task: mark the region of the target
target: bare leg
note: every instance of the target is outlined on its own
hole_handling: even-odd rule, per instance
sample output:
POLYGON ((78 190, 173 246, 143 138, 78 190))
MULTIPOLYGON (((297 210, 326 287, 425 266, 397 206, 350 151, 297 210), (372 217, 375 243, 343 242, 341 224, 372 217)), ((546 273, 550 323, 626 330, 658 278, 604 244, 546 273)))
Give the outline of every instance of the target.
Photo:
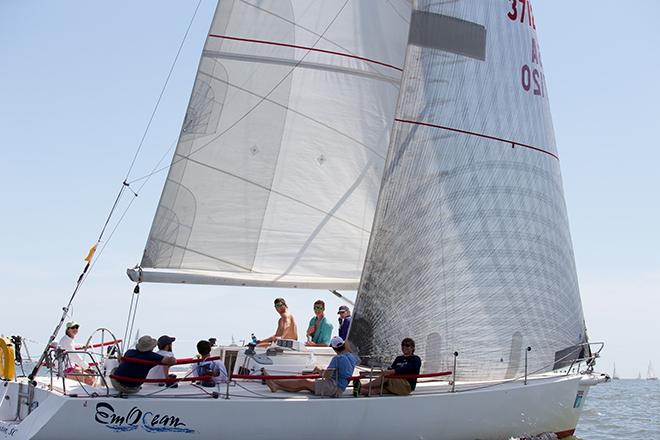
MULTIPOLYGON (((366 384, 361 385, 360 394, 365 396, 369 395, 380 394, 381 392, 381 383, 387 383, 387 378, 383 376, 380 376, 370 382, 366 384)), ((382 393, 388 393, 384 388, 382 393)))
POLYGON ((314 392, 314 381, 306 379, 300 379, 296 380, 266 380, 266 384, 267 384, 273 393, 279 390, 290 392, 307 391, 314 392))

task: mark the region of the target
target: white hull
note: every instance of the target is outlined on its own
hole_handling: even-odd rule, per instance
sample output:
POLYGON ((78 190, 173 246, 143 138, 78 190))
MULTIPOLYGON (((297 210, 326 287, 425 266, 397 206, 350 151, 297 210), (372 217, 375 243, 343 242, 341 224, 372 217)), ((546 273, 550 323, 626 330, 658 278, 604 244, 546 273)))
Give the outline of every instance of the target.
POLYGON ((0 398, 4 395, 0 409, 0 439, 74 439, 159 438, 228 439, 330 439, 345 438, 402 440, 407 439, 508 439, 513 436, 536 435, 547 432, 570 435, 576 427, 589 386, 602 380, 596 375, 547 375, 529 380, 527 386, 521 381, 499 384, 458 384, 455 393, 450 392, 449 383, 422 383, 413 396, 350 397, 350 386, 343 398, 318 398, 305 394, 270 393, 265 386, 257 382, 242 384, 245 388, 232 387, 229 400, 224 398, 224 388, 219 398, 211 398, 192 385, 181 385, 177 390, 164 390, 153 397, 137 396, 127 398, 109 397, 69 397, 38 384, 34 400, 40 403, 28 416, 26 404, 21 405, 21 422, 16 422, 19 383, 11 382, 0 388, 0 398), (260 393, 264 398, 260 398, 251 392, 260 393))

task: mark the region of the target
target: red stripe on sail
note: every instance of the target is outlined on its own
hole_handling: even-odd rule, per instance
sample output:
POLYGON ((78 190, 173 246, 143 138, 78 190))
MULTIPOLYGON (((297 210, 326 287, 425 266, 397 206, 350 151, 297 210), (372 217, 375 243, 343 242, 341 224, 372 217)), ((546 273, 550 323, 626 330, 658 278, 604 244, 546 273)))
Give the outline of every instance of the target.
POLYGON ((278 42, 234 37, 223 35, 209 34, 209 37, 237 41, 260 44, 272 45, 277 46, 293 48, 334 55, 355 59, 387 67, 402 72, 403 69, 387 63, 351 54, 321 49, 310 47, 278 42))
POLYGON ((454 132, 483 138, 497 141, 509 144, 513 147, 520 147, 529 149, 549 155, 558 160, 560 159, 557 155, 549 151, 536 147, 515 141, 479 133, 469 131, 430 123, 395 118, 396 122, 404 123, 432 127, 454 132))

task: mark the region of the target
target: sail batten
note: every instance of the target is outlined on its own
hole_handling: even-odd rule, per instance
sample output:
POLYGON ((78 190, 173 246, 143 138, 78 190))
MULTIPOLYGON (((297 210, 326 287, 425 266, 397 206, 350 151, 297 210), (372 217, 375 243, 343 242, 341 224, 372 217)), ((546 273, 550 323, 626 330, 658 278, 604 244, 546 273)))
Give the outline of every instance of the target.
POLYGON ((270 0, 257 3, 227 0, 219 3, 206 41, 180 137, 140 265, 144 281, 292 287, 309 286, 326 289, 356 289, 362 270, 399 90, 408 25, 401 19, 405 4, 395 9, 385 2, 270 0))

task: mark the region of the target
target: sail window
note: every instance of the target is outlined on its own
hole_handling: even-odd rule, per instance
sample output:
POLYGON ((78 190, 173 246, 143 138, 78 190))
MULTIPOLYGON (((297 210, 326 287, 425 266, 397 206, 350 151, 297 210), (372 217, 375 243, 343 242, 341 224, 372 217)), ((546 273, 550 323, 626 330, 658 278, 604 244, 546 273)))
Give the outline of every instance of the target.
POLYGON ((413 11, 409 39, 410 44, 418 46, 441 50, 485 61, 486 57, 486 28, 479 24, 444 15, 420 11, 413 11))

